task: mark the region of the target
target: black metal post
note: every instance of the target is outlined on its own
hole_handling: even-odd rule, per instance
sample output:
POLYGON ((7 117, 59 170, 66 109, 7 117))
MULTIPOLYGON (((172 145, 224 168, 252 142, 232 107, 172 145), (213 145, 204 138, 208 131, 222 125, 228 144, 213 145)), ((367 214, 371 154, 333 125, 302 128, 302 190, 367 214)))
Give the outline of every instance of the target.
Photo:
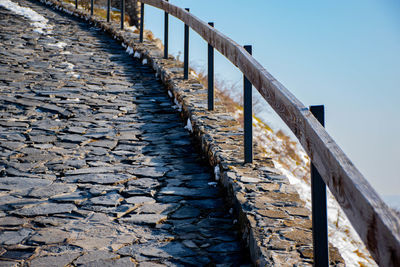
POLYGON ((122 31, 124 28, 125 11, 125 0, 121 0, 121 8, 120 6, 121 10, 121 25, 120 27, 122 31))
MULTIPOLYGON (((247 163, 252 163, 253 159, 253 149, 252 138, 253 140, 252 131, 252 85, 245 75, 244 76, 244 105, 243 103, 244 109, 244 142, 245 158, 244 162, 247 163)), ((252 53, 252 46, 250 45, 245 45, 244 48, 251 56, 252 53)))
POLYGON ((78 0, 75 0, 75 8, 78 9, 78 0))
POLYGON ((111 0, 107 0, 107 22, 110 22, 110 14, 111 4, 111 0))
MULTIPOLYGON (((189 26, 185 24, 184 27, 184 79, 188 79, 189 69, 189 62, 188 64, 189 58, 189 26)), ((188 13, 190 10, 189 8, 185 8, 185 9, 188 13)))
POLYGON ((143 38, 144 26, 144 3, 141 3, 141 8, 140 23, 140 42, 143 42, 143 38))
MULTIPOLYGON (((164 59, 168 59, 168 44, 169 40, 168 40, 169 20, 168 13, 166 12, 164 12, 164 59)), ((167 0, 166 0, 167 2, 169 1, 167 0)))
MULTIPOLYGON (((317 170, 311 162, 311 180, 312 214, 313 247, 314 249, 314 266, 321 267, 329 267, 329 250, 328 241, 327 218, 327 207, 326 190, 326 186, 322 178, 317 170)), ((324 108, 323 104, 318 106, 310 106, 310 111, 321 124, 324 128, 325 125, 324 112, 324 108)))
MULTIPOLYGON (((208 44, 208 110, 214 110, 214 49, 212 45, 208 44)), ((207 23, 212 27, 214 27, 214 23, 212 22, 207 23)))
POLYGON ((94 11, 93 13, 94 5, 94 0, 91 0, 91 6, 90 13, 92 17, 93 15, 94 11))

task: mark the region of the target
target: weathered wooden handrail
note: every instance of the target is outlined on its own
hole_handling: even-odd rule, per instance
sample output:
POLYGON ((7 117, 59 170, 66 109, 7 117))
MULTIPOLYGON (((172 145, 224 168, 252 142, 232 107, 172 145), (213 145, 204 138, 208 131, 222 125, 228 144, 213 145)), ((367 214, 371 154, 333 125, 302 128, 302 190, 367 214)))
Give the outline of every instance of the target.
POLYGON ((179 19, 199 34, 205 41, 216 49, 236 66, 237 66, 288 126, 299 140, 332 193, 343 209, 355 229, 377 263, 382 266, 400 266, 400 222, 392 213, 387 206, 326 131, 305 106, 288 90, 269 73, 241 46, 217 30, 185 10, 162 0, 138 0, 141 2, 160 9, 179 19))

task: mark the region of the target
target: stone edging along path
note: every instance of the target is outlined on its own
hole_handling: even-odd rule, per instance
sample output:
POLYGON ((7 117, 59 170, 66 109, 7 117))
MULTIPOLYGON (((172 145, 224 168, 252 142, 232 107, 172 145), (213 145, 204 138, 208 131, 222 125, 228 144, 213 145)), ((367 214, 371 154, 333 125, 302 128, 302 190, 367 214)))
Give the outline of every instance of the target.
MULTIPOLYGON (((41 0, 41 2, 72 15, 82 18, 102 29, 127 47, 127 52, 152 67, 167 89, 170 97, 174 99, 177 108, 181 112, 181 116, 187 123, 186 128, 191 131, 196 144, 203 155, 214 168, 216 179, 226 190, 228 199, 232 205, 234 213, 241 230, 243 239, 249 248, 252 260, 257 266, 287 266, 291 265, 302 266, 312 265, 312 238, 310 212, 286 177, 278 174, 270 158, 260 158, 261 152, 259 148, 254 148, 255 159, 253 164, 243 164, 243 131, 239 123, 227 112, 225 107, 216 98, 216 109, 211 112, 207 110, 207 90, 191 74, 188 81, 183 80, 183 71, 182 64, 171 57, 163 60, 163 52, 152 42, 146 39, 143 43, 139 43, 139 35, 132 32, 120 30, 120 25, 116 22, 107 23, 105 19, 98 16, 90 16, 86 10, 77 10, 70 4, 63 3, 53 0, 41 0)), ((330 244, 330 257, 331 265, 344 266, 344 262, 337 249, 330 244)))

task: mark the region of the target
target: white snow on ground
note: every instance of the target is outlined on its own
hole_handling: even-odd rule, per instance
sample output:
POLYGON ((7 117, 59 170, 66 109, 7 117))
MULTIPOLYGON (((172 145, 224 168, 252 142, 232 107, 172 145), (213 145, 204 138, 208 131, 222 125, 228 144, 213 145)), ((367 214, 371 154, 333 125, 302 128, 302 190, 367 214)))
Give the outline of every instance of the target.
POLYGON ((53 47, 57 47, 61 49, 65 47, 66 45, 67 47, 67 43, 63 42, 58 42, 56 43, 47 43, 46 45, 53 47))
POLYGON ((190 119, 188 118, 186 126, 184 128, 188 130, 188 131, 192 133, 193 131, 193 130, 190 119))
MULTIPOLYGON (((264 148, 268 157, 272 158, 275 166, 280 172, 288 178, 290 183, 296 188, 302 200, 306 202, 306 207, 311 210, 311 194, 309 164, 309 158, 303 149, 298 143, 291 140, 286 136, 278 134, 267 128, 261 121, 253 120, 254 134, 255 138, 264 148)), ((368 251, 342 210, 340 206, 328 189, 327 199, 328 213, 328 229, 329 241, 338 248, 340 253, 346 262, 346 266, 377 266, 371 257, 368 251)), ((236 113, 237 117, 240 111, 236 113)))
POLYGON ((39 33, 42 34, 47 34, 43 31, 46 29, 49 30, 53 27, 47 24, 48 20, 33 10, 29 8, 20 6, 18 3, 13 2, 9 0, 0 0, 0 6, 1 6, 7 9, 32 21, 31 25, 35 27, 34 31, 39 33))

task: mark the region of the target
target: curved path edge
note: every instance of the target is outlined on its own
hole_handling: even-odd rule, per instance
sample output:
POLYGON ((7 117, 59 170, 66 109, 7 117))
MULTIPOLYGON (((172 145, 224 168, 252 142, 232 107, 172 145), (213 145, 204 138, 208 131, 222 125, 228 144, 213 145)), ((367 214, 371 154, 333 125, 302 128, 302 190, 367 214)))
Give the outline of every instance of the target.
MULTIPOLYGON (((163 59, 163 53, 154 42, 145 39, 144 43, 139 43, 139 35, 128 31, 120 30, 120 25, 116 22, 107 23, 105 19, 95 15, 91 17, 89 11, 75 9, 73 5, 53 0, 40 0, 40 2, 59 10, 86 20, 108 33, 127 47, 127 52, 137 58, 141 59, 143 63, 151 66, 169 91, 170 97, 175 99, 176 106, 181 112, 181 116, 187 123, 187 128, 191 131, 196 144, 210 165, 214 167, 216 179, 226 190, 228 199, 231 203, 242 233, 242 237, 249 248, 252 261, 258 266, 278 266, 285 265, 308 266, 312 265, 312 240, 310 212, 286 177, 278 173, 270 159, 262 156, 260 149, 255 147, 255 160, 253 164, 243 164, 243 131, 238 122, 227 112, 225 107, 217 100, 215 111, 209 112, 207 108, 207 91, 191 74, 188 81, 183 80, 183 64, 172 58, 163 59)), ((336 266, 344 266, 344 261, 336 248, 330 245, 330 264, 336 266)))

